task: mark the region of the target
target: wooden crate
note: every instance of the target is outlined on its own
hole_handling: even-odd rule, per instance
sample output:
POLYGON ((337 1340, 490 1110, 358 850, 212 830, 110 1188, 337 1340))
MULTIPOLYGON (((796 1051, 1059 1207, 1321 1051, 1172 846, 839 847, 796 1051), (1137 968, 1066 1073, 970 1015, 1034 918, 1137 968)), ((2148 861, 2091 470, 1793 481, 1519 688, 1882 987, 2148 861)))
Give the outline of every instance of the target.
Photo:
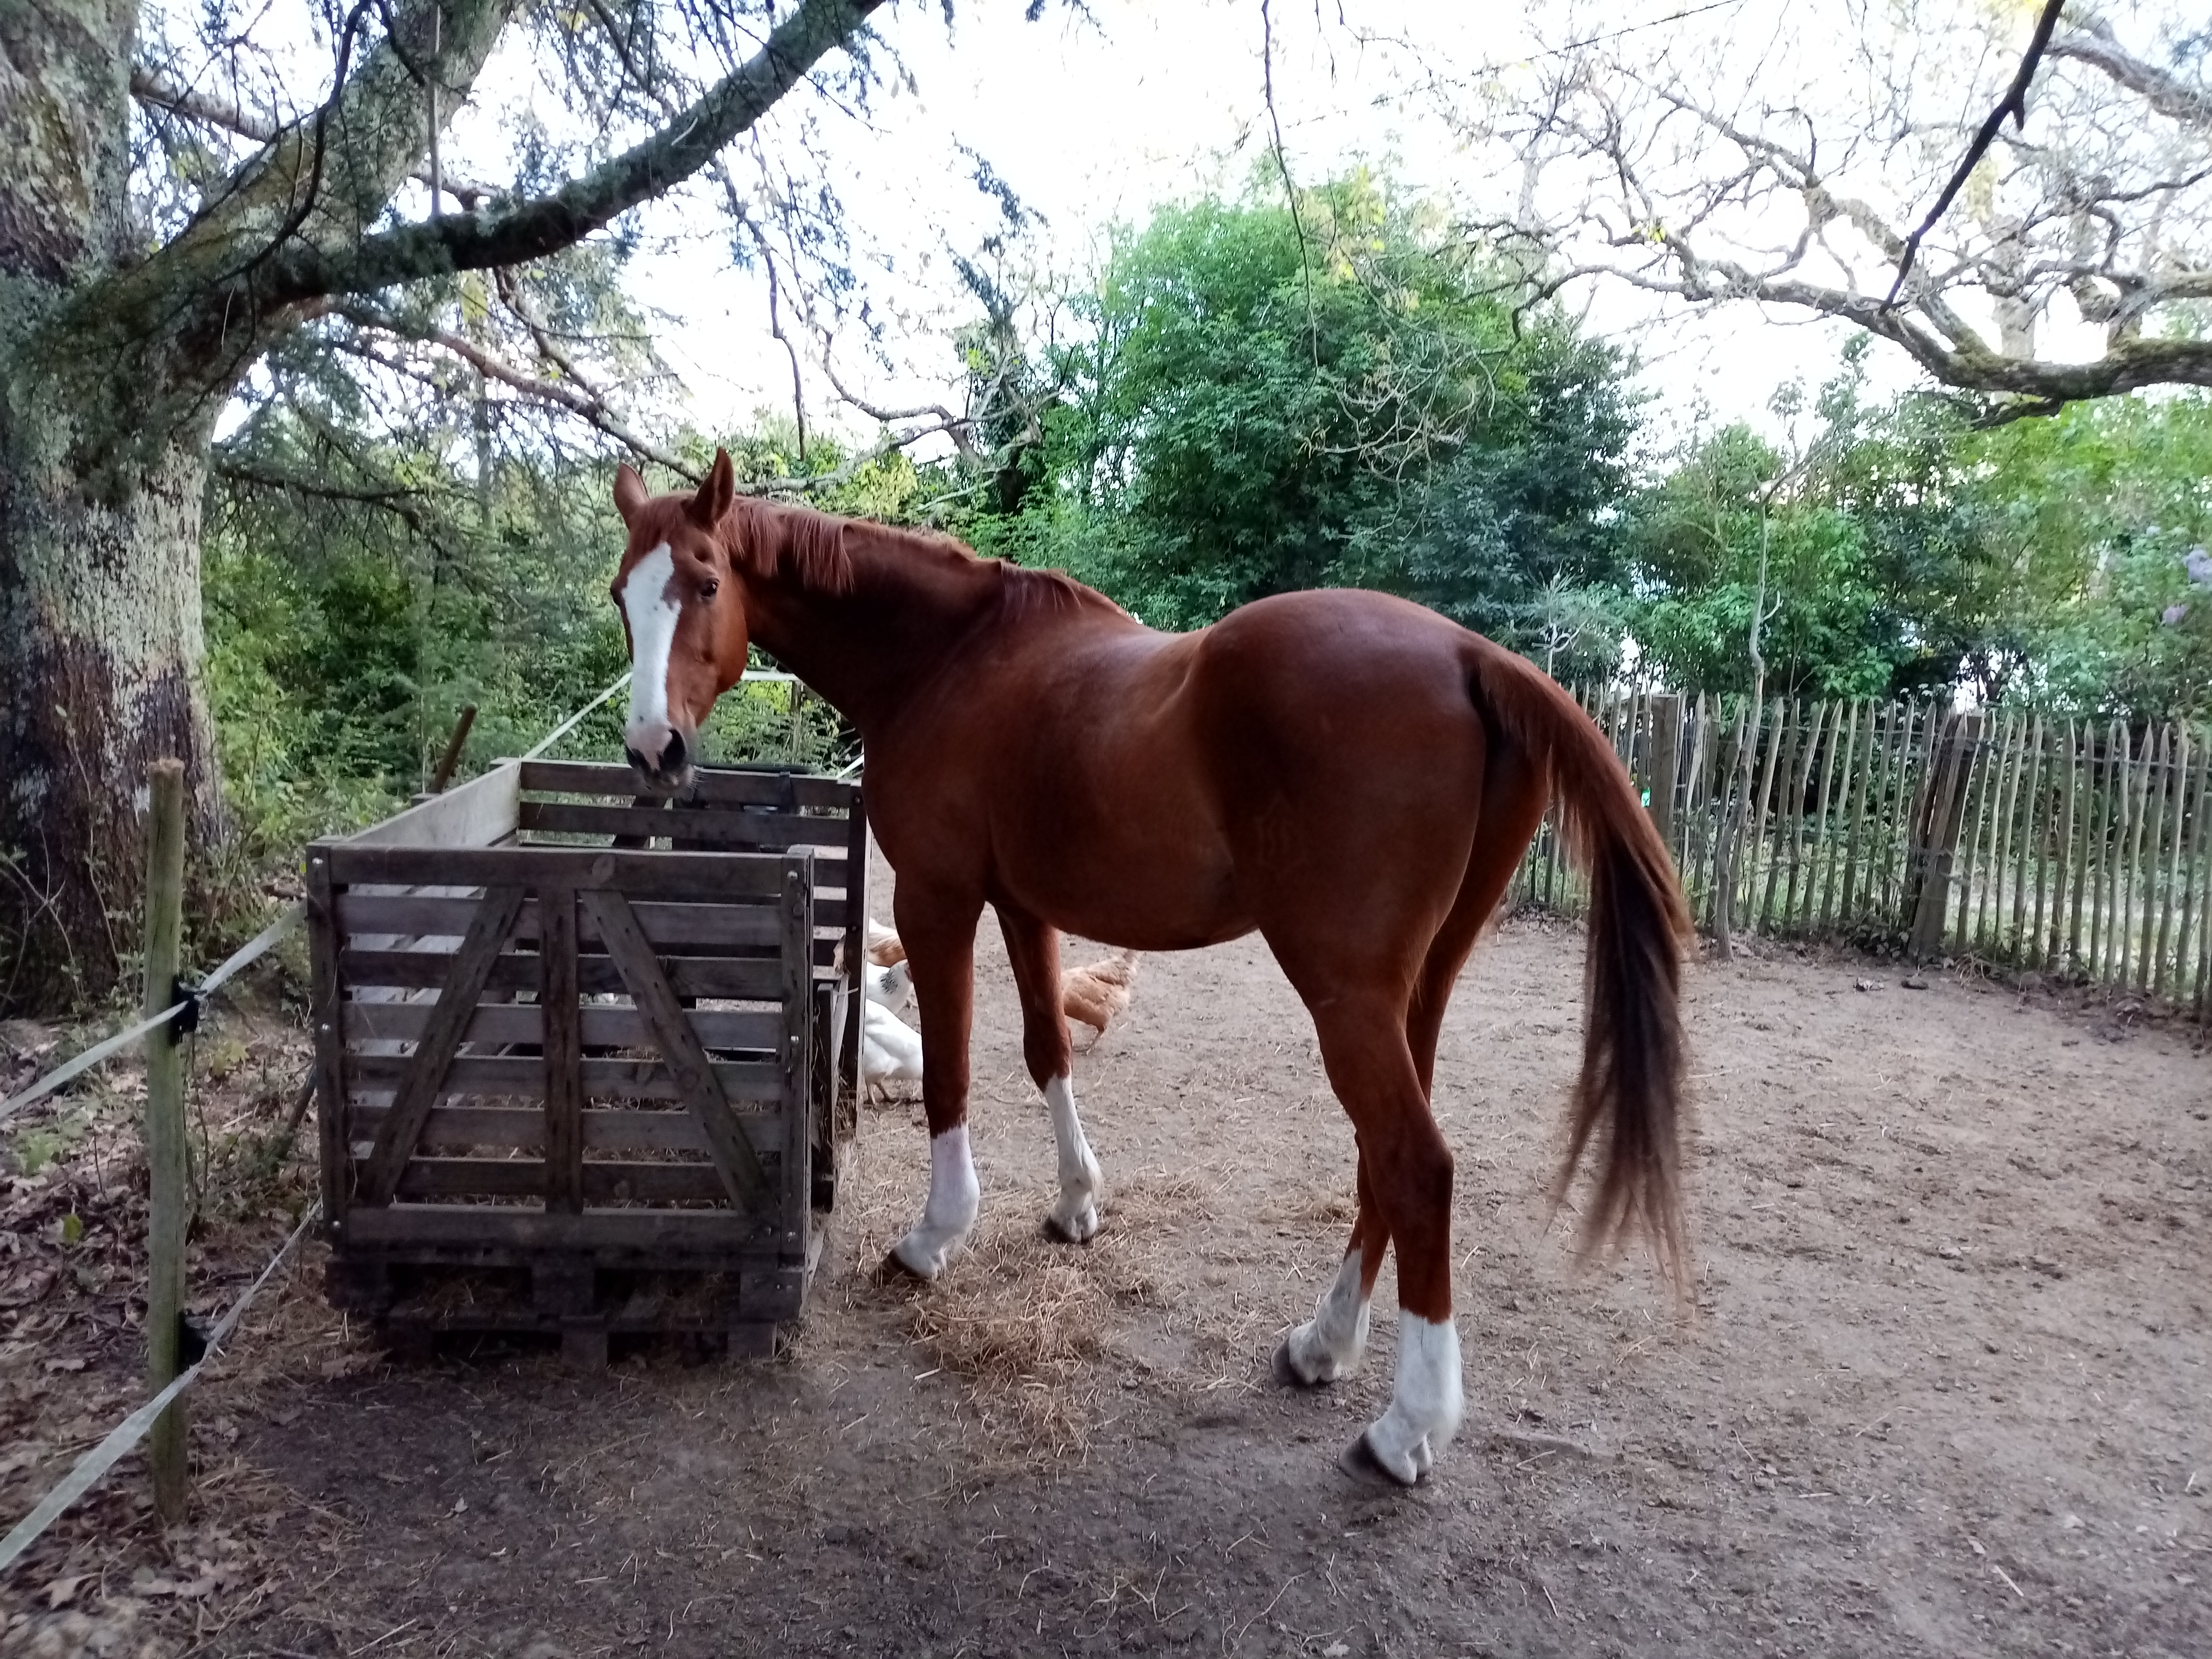
POLYGON ((856 1120, 866 826, 857 786, 778 769, 707 769, 681 802, 641 800, 625 766, 514 762, 357 835, 316 842, 307 858, 324 1200, 332 1297, 411 1346, 445 1329, 557 1334, 574 1359, 603 1360, 610 1334, 681 1334, 758 1354, 800 1310, 856 1120))

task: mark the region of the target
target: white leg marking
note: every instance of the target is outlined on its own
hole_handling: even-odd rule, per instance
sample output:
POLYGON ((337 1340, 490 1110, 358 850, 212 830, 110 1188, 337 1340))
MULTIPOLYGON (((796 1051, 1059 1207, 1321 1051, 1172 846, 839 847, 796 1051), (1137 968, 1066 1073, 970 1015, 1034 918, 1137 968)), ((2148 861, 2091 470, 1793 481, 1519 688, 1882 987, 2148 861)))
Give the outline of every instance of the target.
POLYGON ((979 1206, 979 1187, 970 1153, 967 1126, 963 1123, 932 1139, 930 1192, 921 1219, 894 1249, 894 1254, 905 1267, 924 1279, 934 1279, 973 1227, 979 1206))
POLYGON ((1299 1377, 1311 1386, 1352 1376, 1360 1364, 1370 1330, 1370 1301, 1362 1292, 1364 1253, 1356 1248, 1346 1254, 1335 1279, 1319 1298, 1313 1318, 1294 1329, 1285 1342, 1289 1361, 1299 1377))
POLYGON ((1043 1093, 1053 1122, 1057 1145, 1057 1170, 1061 1196, 1049 1212, 1049 1223, 1064 1237, 1076 1242, 1085 1242, 1096 1234, 1099 1224, 1097 1206, 1103 1196, 1103 1176, 1084 1134, 1068 1077, 1050 1079, 1043 1093))
MULTIPOLYGON (((632 635, 634 666, 626 737, 634 747, 643 747, 640 739, 658 736, 664 745, 668 726, 667 677, 676 626, 681 612, 681 602, 668 596, 674 569, 671 548, 665 543, 655 547, 633 567, 623 586, 622 605, 632 635)), ((658 745, 648 751, 653 757, 661 752, 658 745)))
POLYGON ((1393 1478, 1410 1486, 1428 1472, 1433 1461, 1454 1437, 1461 1419, 1463 1401, 1460 1351, 1454 1321, 1431 1322, 1401 1311, 1395 1380, 1390 1407, 1365 1431, 1366 1443, 1377 1462, 1393 1478))

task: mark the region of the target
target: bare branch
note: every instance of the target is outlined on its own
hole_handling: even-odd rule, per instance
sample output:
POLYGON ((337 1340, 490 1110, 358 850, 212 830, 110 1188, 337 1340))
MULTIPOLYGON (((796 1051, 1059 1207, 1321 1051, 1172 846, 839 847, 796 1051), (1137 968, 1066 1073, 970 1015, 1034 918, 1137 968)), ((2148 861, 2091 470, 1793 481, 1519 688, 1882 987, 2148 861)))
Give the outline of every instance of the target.
POLYGON ((2030 42, 2008 91, 1978 129, 1966 152, 1926 217, 1908 237, 1884 308, 1893 307, 1911 270, 1923 240, 1934 228, 1996 139, 2008 115, 2012 118, 2016 128, 2026 128, 2026 98, 2066 0, 2047 0, 2030 42))
POLYGON ((699 468, 636 433, 610 408, 605 398, 580 380, 574 386, 520 370, 467 338, 436 325, 404 318, 363 301, 349 300, 332 306, 331 312, 365 329, 410 341, 433 344, 465 362, 481 374, 539 402, 564 410, 620 443, 640 459, 656 463, 697 483, 705 476, 699 468))
POLYGON ((2212 91, 2136 58, 2119 47, 2103 25, 2092 23, 2082 32, 2072 33, 2051 44, 2049 56, 2081 61, 2099 69, 2119 85, 2142 96, 2153 110, 2189 126, 2212 126, 2212 91))

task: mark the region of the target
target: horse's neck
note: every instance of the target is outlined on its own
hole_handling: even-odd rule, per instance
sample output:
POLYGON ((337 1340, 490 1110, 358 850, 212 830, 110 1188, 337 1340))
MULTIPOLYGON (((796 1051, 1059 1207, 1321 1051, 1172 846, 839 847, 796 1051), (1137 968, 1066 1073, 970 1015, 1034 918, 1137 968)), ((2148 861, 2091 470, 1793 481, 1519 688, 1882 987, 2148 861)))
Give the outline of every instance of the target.
POLYGON ((999 572, 981 561, 941 562, 930 557, 900 558, 895 551, 868 548, 855 552, 851 588, 839 592, 787 573, 750 583, 748 612, 753 639, 866 734, 896 714, 911 694, 966 641, 998 600, 999 572))

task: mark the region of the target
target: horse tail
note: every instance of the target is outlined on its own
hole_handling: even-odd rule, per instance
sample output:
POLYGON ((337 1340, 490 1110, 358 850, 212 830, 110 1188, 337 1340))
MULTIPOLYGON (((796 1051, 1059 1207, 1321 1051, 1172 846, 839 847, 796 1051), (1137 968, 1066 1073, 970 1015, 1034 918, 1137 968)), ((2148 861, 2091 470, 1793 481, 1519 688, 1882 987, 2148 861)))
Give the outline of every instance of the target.
POLYGON ((1681 1207, 1678 1128, 1683 1095, 1684 1050, 1679 1002, 1681 953, 1692 928, 1671 859, 1608 740, 1560 685, 1526 660, 1485 640, 1474 654, 1473 695, 1492 730, 1547 772, 1568 849, 1591 881, 1586 970, 1586 1021, 1582 1066, 1571 1103, 1568 1144, 1552 1192, 1554 1209, 1564 1201, 1586 1150, 1601 1141, 1595 1189, 1580 1234, 1583 1255, 1622 1245, 1634 1230, 1644 1233, 1677 1293, 1686 1291, 1688 1261, 1681 1207))

